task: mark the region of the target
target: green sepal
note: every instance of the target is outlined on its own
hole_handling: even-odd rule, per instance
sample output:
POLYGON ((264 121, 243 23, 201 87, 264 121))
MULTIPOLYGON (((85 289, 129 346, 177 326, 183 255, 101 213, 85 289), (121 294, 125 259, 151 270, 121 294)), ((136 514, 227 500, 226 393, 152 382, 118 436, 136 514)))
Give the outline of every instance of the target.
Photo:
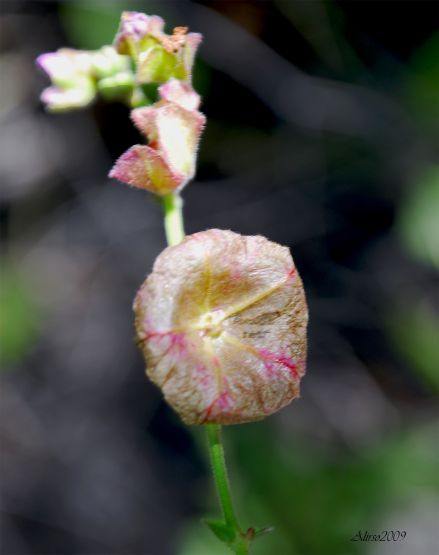
POLYGON ((160 41, 159 39, 148 34, 139 40, 137 48, 139 53, 147 51, 149 48, 157 46, 161 46, 160 41))
POLYGON ((155 45, 140 54, 137 63, 137 79, 140 84, 155 83, 164 83, 172 78, 182 80, 187 77, 184 66, 176 55, 168 52, 160 45, 155 45))
POLYGON ((129 102, 131 107, 134 108, 148 106, 152 104, 152 100, 145 94, 141 87, 135 87, 131 95, 130 102, 129 102))
POLYGON ((127 95, 133 91, 134 81, 131 74, 127 73, 121 73, 114 76, 101 79, 97 82, 97 87, 98 91, 105 99, 110 100, 127 96, 127 95))

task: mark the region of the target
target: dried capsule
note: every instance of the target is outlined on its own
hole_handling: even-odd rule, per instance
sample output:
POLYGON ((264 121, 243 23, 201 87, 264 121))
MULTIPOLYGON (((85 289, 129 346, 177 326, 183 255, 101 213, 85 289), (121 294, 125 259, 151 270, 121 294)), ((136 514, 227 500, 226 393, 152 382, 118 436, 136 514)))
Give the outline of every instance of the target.
POLYGON ((230 424, 259 420, 283 407, 299 395, 299 382, 305 371, 306 351, 306 333, 308 314, 303 286, 288 249, 259 236, 242 236, 233 232, 213 229, 188 236, 179 244, 165 249, 156 259, 153 270, 140 289, 134 302, 137 336, 147 363, 147 374, 162 390, 166 399, 187 424, 211 423, 230 424))

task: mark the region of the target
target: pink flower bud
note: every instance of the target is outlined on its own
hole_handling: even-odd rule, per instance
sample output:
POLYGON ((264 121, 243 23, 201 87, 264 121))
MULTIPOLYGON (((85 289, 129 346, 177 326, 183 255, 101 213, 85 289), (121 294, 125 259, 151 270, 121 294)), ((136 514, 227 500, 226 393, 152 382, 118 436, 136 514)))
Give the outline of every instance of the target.
POLYGON ((86 106, 96 97, 98 81, 103 79, 116 78, 117 82, 113 85, 113 89, 120 88, 120 80, 124 78, 124 83, 132 86, 132 77, 129 83, 129 58, 119 55, 111 46, 104 46, 100 50, 92 51, 84 51, 65 48, 60 49, 56 52, 43 54, 36 59, 37 63, 49 76, 54 86, 45 89, 41 95, 41 99, 49 111, 63 111, 86 106))
POLYGON ((113 77, 117 77, 119 75, 124 75, 128 73, 132 75, 130 64, 130 60, 128 56, 119 55, 112 46, 104 46, 98 50, 90 52, 92 64, 92 73, 97 79, 101 79, 113 77))
POLYGON ((40 97, 41 101, 45 104, 47 110, 51 112, 61 112, 86 106, 92 101, 95 95, 94 89, 90 86, 79 86, 81 87, 69 88, 63 90, 55 87, 49 87, 43 90, 40 97))
POLYGON ((147 374, 162 390, 166 399, 187 424, 217 423, 222 424, 244 423, 261 419, 277 411, 299 395, 299 383, 305 371, 306 347, 307 307, 302 283, 288 249, 259 236, 242 236, 233 232, 213 229, 186 237, 180 244, 165 249, 156 259, 153 270, 138 292, 134 304, 138 340, 147 362, 147 374))
POLYGON ((92 57, 89 52, 76 50, 68 48, 63 48, 55 52, 42 54, 37 59, 37 63, 48 75, 54 84, 58 86, 74 86, 78 75, 88 75, 92 67, 92 57))
POLYGON ((49 76, 54 86, 45 89, 41 95, 41 99, 49 111, 63 111, 88 105, 94 99, 96 92, 95 84, 91 75, 92 65, 92 57, 91 53, 64 48, 56 52, 43 54, 36 59, 37 63, 49 76))
MULTIPOLYGON (((122 13, 119 28, 114 41, 114 45, 116 49, 120 54, 133 55, 140 48, 142 42, 150 37, 158 39, 162 32, 164 26, 164 22, 162 18, 158 16, 149 16, 139 12, 126 11, 122 13)), ((143 44, 144 48, 148 44, 143 44)))
POLYGON ((164 195, 182 188, 195 174, 196 153, 200 136, 205 123, 205 116, 194 109, 187 109, 199 105, 199 97, 188 85, 172 81, 159 88, 162 100, 152 106, 140 108, 133 110, 131 116, 135 125, 149 140, 149 146, 135 145, 122 155, 117 161, 109 175, 135 187, 142 188, 159 195, 164 195))

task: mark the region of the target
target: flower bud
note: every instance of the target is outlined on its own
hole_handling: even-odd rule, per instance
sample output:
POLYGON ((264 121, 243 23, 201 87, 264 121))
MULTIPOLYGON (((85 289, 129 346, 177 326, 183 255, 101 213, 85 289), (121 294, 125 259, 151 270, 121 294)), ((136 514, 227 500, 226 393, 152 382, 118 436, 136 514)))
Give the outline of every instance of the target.
POLYGON ((172 78, 190 81, 195 53, 202 39, 201 35, 197 33, 187 33, 187 27, 176 27, 171 36, 163 32, 164 20, 158 16, 150 16, 137 12, 123 12, 118 32, 113 45, 119 53, 130 55, 136 64, 137 70, 137 80, 139 84, 156 83, 164 83, 172 78))
POLYGON ((147 363, 147 374, 162 390, 166 399, 187 424, 219 423, 232 424, 259 420, 283 407, 299 395, 299 382, 305 371, 306 349, 306 331, 308 315, 303 286, 288 249, 259 236, 242 236, 233 232, 213 229, 188 236, 179 244, 165 249, 156 260, 152 272, 139 290, 134 303, 137 337, 147 363))
POLYGON ((41 54, 37 59, 37 63, 49 76, 54 86, 45 89, 41 95, 41 99, 49 111, 62 111, 82 107, 87 105, 92 101, 95 96, 96 92, 94 81, 91 74, 92 68, 92 58, 91 53, 64 48, 52 53, 41 54))
POLYGON ((149 140, 149 145, 136 145, 132 147, 119 158, 109 175, 135 187, 142 188, 159 195, 164 195, 182 188, 195 174, 196 153, 200 136, 205 123, 205 116, 194 109, 199 103, 199 97, 189 85, 174 80, 162 86, 159 90, 162 100, 151 106, 133 110, 131 116, 135 125, 149 140))
POLYGON ((83 51, 66 48, 60 49, 56 52, 43 54, 37 58, 37 63, 49 76, 54 86, 48 88, 43 91, 41 98, 49 111, 63 111, 86 106, 95 98, 98 89, 103 89, 114 97, 121 91, 126 94, 133 86, 133 78, 130 73, 129 58, 119 55, 111 46, 104 46, 98 51, 83 51))
POLYGON ((99 80, 101 79, 115 77, 121 74, 123 75, 130 72, 130 61, 129 57, 118 54, 112 46, 103 46, 100 50, 90 52, 91 56, 92 73, 99 80))
POLYGON ((156 44, 163 30, 164 22, 162 18, 158 16, 149 16, 140 12, 124 11, 121 16, 121 19, 118 31, 114 40, 114 46, 119 54, 129 55, 136 58, 139 52, 146 49, 150 46, 156 44))

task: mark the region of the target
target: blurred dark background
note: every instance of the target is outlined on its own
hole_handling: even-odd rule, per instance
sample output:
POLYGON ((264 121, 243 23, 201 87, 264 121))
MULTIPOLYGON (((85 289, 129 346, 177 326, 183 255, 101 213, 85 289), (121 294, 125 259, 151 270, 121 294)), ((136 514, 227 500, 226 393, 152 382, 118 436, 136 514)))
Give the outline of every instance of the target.
POLYGON ((0 138, 1 314, 1 554, 6 555, 221 555, 227 552, 200 522, 200 517, 217 512, 201 429, 186 429, 145 377, 143 360, 133 341, 132 298, 165 244, 160 208, 147 193, 122 186, 106 177, 116 157, 139 140, 124 105, 98 102, 87 110, 48 116, 37 98, 48 81, 33 64, 36 55, 62 47, 95 48, 112 41, 122 9, 139 10, 164 16, 169 29, 180 24, 205 34, 194 75, 209 122, 200 148, 198 177, 184 192, 187 233, 218 226, 246 234, 261 234, 290 247, 305 284, 310 309, 309 362, 300 400, 262 423, 226 428, 225 435, 236 501, 244 525, 274 525, 275 531, 254 544, 254 555, 433 555, 438 544, 437 395, 439 388, 439 169, 438 165, 439 73, 438 2, 428 1, 275 0, 271 1, 100 1, 50 2, 2 0, 0 138), (406 531, 405 540, 373 543, 349 541, 359 532, 379 533, 383 530, 406 531))

